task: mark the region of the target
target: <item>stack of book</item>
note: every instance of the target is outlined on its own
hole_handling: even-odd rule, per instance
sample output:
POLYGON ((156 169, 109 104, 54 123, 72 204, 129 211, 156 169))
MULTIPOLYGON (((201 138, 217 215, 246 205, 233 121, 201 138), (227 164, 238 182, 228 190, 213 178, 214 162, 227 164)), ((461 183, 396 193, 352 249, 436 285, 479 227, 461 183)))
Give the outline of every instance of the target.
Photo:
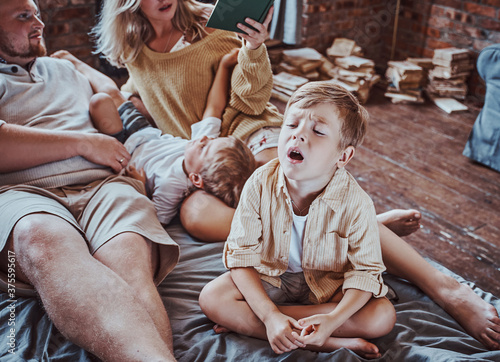
POLYGON ((273 82, 272 97, 281 101, 287 103, 292 94, 296 90, 301 86, 309 82, 307 78, 285 72, 281 72, 276 75, 273 75, 273 82))
POLYGON ((387 70, 385 74, 388 84, 385 96, 391 99, 391 103, 424 103, 424 99, 422 93, 422 88, 424 79, 424 70, 421 66, 417 65, 413 62, 407 61, 389 61, 387 70))
POLYGON ((467 81, 474 66, 471 59, 469 51, 465 49, 453 48, 439 49, 434 51, 433 63, 434 67, 429 73, 429 82, 427 90, 431 98, 436 97, 449 97, 464 100, 467 94, 468 89, 467 85, 467 81))
POLYGON ((361 103, 365 103, 368 99, 370 94, 371 88, 380 80, 380 76, 375 71, 375 64, 372 60, 352 55, 344 57, 339 57, 335 59, 335 68, 329 72, 333 79, 344 83, 354 90, 355 93, 361 103))
POLYGON ((345 38, 336 38, 333 42, 330 48, 327 49, 326 52, 329 59, 333 62, 338 58, 343 57, 352 56, 350 55, 362 57, 363 53, 362 48, 353 40, 345 38))
MULTIPOLYGON (((373 61, 351 54, 356 47, 354 42, 347 39, 341 39, 341 42, 334 42, 330 51, 332 54, 332 48, 336 50, 336 55, 346 55, 344 56, 336 56, 334 62, 331 61, 332 58, 330 54, 328 58, 312 48, 286 49, 282 51, 279 65, 277 67, 273 66, 274 78, 273 93, 273 97, 286 102, 296 88, 296 84, 302 85, 308 81, 325 80, 333 80, 355 94, 362 103, 366 102, 369 96, 371 87, 381 78, 376 74, 374 69, 375 65, 373 61), (349 41, 351 45, 342 52, 340 44, 345 41, 349 41)), ((273 55, 273 59, 277 59, 277 55, 273 55)))
POLYGON ((429 73, 434 67, 434 65, 432 61, 432 58, 410 58, 412 57, 405 59, 409 62, 419 66, 423 69, 423 77, 421 85, 425 88, 426 87, 428 83, 429 73))
POLYGON ((300 48, 298 49, 282 50, 282 58, 278 68, 278 72, 286 72, 290 74, 306 78, 310 80, 318 80, 320 77, 319 69, 323 63, 324 56, 313 48, 300 48))

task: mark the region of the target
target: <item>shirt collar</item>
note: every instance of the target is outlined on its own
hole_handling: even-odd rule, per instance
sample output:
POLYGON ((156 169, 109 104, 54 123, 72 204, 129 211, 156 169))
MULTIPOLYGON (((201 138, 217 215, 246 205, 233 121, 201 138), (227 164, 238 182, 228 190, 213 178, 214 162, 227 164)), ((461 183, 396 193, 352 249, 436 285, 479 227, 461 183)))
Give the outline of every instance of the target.
MULTIPOLYGON (((336 170, 334 175, 324 190, 316 199, 319 199, 327 204, 332 210, 337 211, 339 210, 348 191, 350 178, 348 173, 343 167, 336 170)), ((285 176, 282 168, 278 164, 278 176, 276 186, 276 195, 282 193, 288 197, 289 195, 286 184, 285 176)))

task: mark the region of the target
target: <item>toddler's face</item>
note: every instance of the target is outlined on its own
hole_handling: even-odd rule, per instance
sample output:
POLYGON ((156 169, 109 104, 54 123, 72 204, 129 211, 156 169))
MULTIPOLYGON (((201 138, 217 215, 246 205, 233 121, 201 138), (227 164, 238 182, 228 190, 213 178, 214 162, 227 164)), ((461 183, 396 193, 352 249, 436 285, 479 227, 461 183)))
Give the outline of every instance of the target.
POLYGON ((339 113, 336 107, 328 104, 319 104, 307 109, 302 109, 292 105, 288 110, 283 124, 278 143, 278 155, 280 163, 287 178, 298 181, 314 180, 316 182, 328 182, 337 168, 337 163, 343 152, 339 149, 341 121, 339 113))
POLYGON ((188 174, 193 173, 197 174, 201 171, 202 167, 213 160, 216 153, 223 148, 230 147, 230 141, 227 137, 213 138, 209 138, 205 136, 198 139, 189 141, 186 147, 184 155, 184 166, 188 174))

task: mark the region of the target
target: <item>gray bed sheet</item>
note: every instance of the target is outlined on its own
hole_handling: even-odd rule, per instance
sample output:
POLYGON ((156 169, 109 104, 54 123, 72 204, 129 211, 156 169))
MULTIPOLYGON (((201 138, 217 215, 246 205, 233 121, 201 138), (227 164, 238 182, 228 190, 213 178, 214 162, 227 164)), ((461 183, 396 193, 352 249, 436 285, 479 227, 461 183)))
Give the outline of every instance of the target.
MULTIPOLYGON (((204 316, 198 305, 198 295, 204 285, 225 271, 221 257, 223 243, 201 243, 188 236, 178 222, 166 229, 181 246, 181 259, 178 265, 158 288, 169 314, 173 331, 175 355, 179 361, 319 361, 366 361, 348 349, 341 349, 331 353, 321 353, 299 350, 276 356, 269 346, 268 342, 232 333, 215 334, 212 329, 213 323, 204 316)), ((385 278, 400 298, 394 302, 397 313, 396 325, 391 333, 373 341, 383 354, 379 361, 500 361, 500 351, 488 351, 478 342, 467 334, 451 317, 413 285, 403 280, 387 274, 385 278)), ((0 338, 0 361, 97 361, 95 357, 66 340, 51 323, 38 300, 31 298, 18 298, 16 304, 16 354, 9 353, 8 339, 9 331, 8 321, 11 303, 3 292, 0 296, 1 325, 0 338)), ((477 294, 500 310, 500 300, 489 293, 485 292, 439 265, 434 263, 437 268, 470 285, 477 294)))

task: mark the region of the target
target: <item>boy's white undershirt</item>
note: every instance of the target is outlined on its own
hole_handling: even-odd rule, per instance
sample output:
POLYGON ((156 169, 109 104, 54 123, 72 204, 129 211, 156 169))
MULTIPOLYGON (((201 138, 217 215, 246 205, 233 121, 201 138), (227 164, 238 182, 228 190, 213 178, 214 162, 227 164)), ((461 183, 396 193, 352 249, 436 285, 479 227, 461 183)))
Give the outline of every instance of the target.
POLYGON ((303 216, 298 216, 293 213, 293 225, 292 229, 291 238, 288 267, 287 272, 296 273, 302 272, 303 270, 301 265, 302 261, 303 241, 303 237, 307 219, 307 215, 303 216))

